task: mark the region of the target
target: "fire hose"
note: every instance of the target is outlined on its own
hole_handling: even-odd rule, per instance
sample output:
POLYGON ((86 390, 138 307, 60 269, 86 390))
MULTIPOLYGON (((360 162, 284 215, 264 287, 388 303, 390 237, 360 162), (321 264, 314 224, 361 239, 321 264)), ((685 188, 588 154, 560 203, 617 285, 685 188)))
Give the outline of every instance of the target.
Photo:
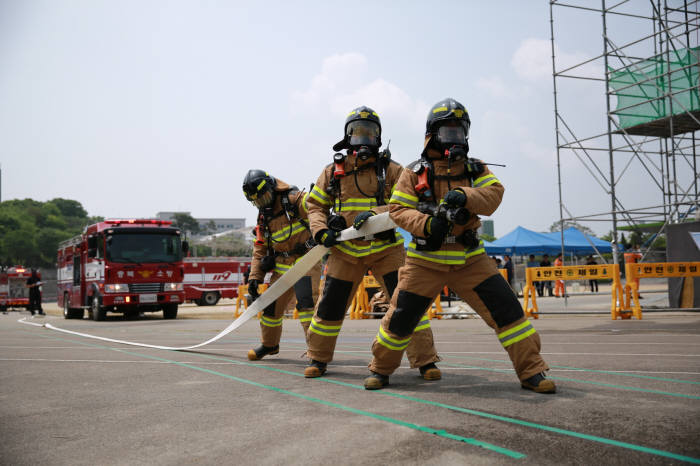
MULTIPOLYGON (((280 297, 310 270, 315 264, 319 262, 329 249, 322 245, 316 245, 300 259, 236 319, 218 334, 206 341, 192 346, 178 347, 163 346, 108 338, 60 328, 49 323, 41 324, 26 322, 20 318, 20 323, 44 327, 48 329, 69 334, 120 344, 167 350, 180 351, 196 349, 217 341, 240 327, 252 317, 262 311, 280 297)), ((337 238, 338 241, 346 241, 371 235, 395 228, 395 224, 390 218, 388 212, 370 217, 358 231, 352 227, 343 230, 337 238)))

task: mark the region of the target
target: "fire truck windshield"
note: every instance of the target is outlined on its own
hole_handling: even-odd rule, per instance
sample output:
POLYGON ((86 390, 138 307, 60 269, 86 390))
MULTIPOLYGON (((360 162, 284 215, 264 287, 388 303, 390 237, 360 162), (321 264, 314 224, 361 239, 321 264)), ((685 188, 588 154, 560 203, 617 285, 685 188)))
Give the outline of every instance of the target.
POLYGON ((107 246, 106 250, 107 258, 110 262, 129 263, 177 262, 182 259, 180 238, 178 235, 158 232, 151 233, 137 232, 114 232, 114 234, 107 236, 106 241, 107 246))

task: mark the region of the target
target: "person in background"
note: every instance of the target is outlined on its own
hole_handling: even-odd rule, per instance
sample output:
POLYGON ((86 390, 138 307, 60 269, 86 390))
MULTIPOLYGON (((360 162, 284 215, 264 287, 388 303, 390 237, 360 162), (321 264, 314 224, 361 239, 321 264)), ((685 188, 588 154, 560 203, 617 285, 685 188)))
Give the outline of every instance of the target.
MULTIPOLYGON (((546 288, 548 291, 548 296, 552 298, 553 294, 552 281, 542 281, 541 284, 542 295, 544 295, 544 289, 546 288)), ((551 267, 552 265, 550 260, 548 254, 544 254, 542 260, 539 265, 542 267, 551 267)))
POLYGON ((503 267, 506 271, 507 277, 507 281, 510 287, 513 288, 513 281, 514 275, 513 264, 510 256, 506 255, 504 257, 504 263, 503 267))
POLYGON ((41 286, 42 284, 40 275, 38 273, 37 269, 32 268, 31 275, 27 280, 25 285, 29 290, 29 309, 33 317, 36 314, 43 316, 44 314, 41 303, 41 286))
MULTIPOLYGON (((526 265, 528 267, 526 268, 537 267, 540 265, 536 262, 534 254, 530 254, 528 258, 528 261, 526 265)), ((542 283, 544 282, 538 281, 534 282, 538 298, 539 296, 540 298, 543 294, 543 288, 542 283)))
MULTIPOLYGON (((598 284, 597 279, 592 279, 590 280, 589 281, 589 285, 592 293, 593 292, 598 292, 598 284)), ((592 255, 589 255, 587 259, 586 265, 597 265, 597 263, 592 255)))
MULTIPOLYGON (((556 280, 554 295, 557 297, 566 297, 564 284, 564 280, 556 280)), ((563 266, 563 261, 561 252, 556 257, 554 264, 555 267, 559 267, 563 266)))

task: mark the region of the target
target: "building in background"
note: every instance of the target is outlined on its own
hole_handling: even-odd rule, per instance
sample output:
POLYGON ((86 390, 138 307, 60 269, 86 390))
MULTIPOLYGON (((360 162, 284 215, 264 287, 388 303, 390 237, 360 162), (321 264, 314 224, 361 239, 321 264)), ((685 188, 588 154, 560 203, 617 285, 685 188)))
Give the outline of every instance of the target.
MULTIPOLYGON (((194 218, 198 222, 201 233, 199 234, 207 234, 220 233, 226 231, 235 230, 245 228, 245 218, 194 218)), ((161 220, 175 221, 175 214, 186 214, 191 216, 191 212, 158 212, 155 217, 161 220)))
POLYGON ((481 220, 482 225, 481 226, 477 232, 481 235, 485 234, 491 236, 491 237, 495 237, 494 230, 494 221, 492 220, 481 220))

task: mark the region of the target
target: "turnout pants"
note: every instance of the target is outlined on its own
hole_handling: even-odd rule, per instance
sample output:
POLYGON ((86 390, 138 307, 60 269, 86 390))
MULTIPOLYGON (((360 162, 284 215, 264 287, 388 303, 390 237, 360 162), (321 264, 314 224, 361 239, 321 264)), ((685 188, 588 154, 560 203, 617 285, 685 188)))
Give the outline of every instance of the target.
POLYGON ((498 272, 492 260, 484 253, 468 259, 464 265, 447 266, 441 271, 421 265, 422 260, 409 259, 408 263, 399 270, 399 283, 388 312, 382 320, 379 331, 372 346, 373 358, 369 366, 371 371, 388 376, 399 367, 403 353, 415 337, 414 331, 440 289, 447 286, 454 291, 474 309, 490 327, 494 329, 499 340, 509 356, 520 381, 548 369, 547 365, 540 355, 540 337, 525 316, 519 301, 506 281, 498 272))
MULTIPOLYGON (((314 306, 319 294, 319 285, 322 267, 319 262, 303 277, 273 303, 264 309, 260 322, 262 337, 262 345, 269 347, 278 345, 281 338, 284 313, 295 296, 297 301, 296 307, 303 330, 306 339, 310 321, 314 311, 314 306)), ((277 281, 282 275, 274 271, 271 278, 271 284, 277 281)))
MULTIPOLYGON (((323 293, 316 305, 316 309, 309 328, 307 354, 311 359, 327 363, 332 361, 337 339, 347 310, 358 287, 368 270, 372 271, 374 277, 380 285, 386 296, 392 296, 398 281, 398 270, 405 261, 404 246, 400 245, 361 258, 356 264, 345 259, 343 254, 332 252, 327 263, 327 273, 323 293)), ((417 368, 439 360, 434 344, 430 322, 427 317, 414 327, 415 333, 411 343, 407 348, 407 355, 412 368, 417 368)))
POLYGON ((564 281, 558 279, 555 283, 555 288, 554 292, 555 296, 563 297, 565 293, 564 292, 564 281))
POLYGON ((37 313, 43 313, 41 302, 41 293, 30 290, 29 297, 29 309, 32 314, 37 313))

